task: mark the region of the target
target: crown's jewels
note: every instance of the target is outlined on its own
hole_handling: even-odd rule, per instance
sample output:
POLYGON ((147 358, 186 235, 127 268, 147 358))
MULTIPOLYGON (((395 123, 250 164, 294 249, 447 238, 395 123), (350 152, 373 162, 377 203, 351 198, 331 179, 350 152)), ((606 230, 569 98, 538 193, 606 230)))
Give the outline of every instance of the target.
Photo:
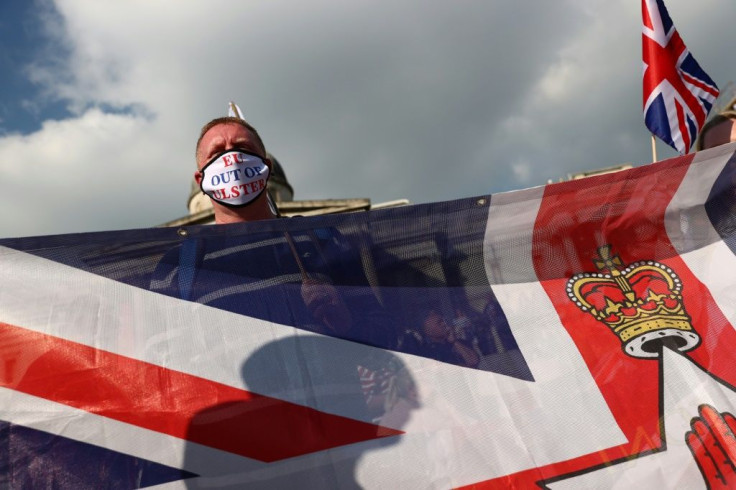
POLYGON ((598 249, 599 257, 593 260, 600 273, 579 273, 567 282, 567 295, 582 310, 591 314, 599 321, 607 325, 621 340, 624 352, 634 357, 647 358, 657 357, 663 344, 673 345, 682 353, 699 346, 700 338, 692 326, 691 320, 682 303, 682 283, 672 269, 655 261, 644 261, 625 266, 619 256, 611 254, 610 244, 598 249))

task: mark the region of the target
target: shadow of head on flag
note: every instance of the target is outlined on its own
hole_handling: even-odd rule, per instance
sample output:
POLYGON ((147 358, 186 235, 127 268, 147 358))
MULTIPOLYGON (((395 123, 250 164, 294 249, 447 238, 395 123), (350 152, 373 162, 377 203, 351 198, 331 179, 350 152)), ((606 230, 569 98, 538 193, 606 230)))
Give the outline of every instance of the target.
POLYGON ((186 437, 185 468, 201 469, 200 477, 187 479, 187 488, 272 488, 292 485, 297 481, 306 488, 357 488, 356 462, 364 452, 384 448, 396 443, 413 412, 421 406, 421 398, 413 377, 403 362, 390 352, 332 338, 306 334, 264 344, 243 362, 241 372, 244 384, 249 391, 260 395, 214 404, 192 415, 186 437))

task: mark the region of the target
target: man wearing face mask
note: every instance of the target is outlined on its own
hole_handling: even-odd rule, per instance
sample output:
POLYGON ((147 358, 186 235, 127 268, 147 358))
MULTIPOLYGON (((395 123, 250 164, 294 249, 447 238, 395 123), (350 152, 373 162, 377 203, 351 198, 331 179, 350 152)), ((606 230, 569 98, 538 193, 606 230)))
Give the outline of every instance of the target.
POLYGON ((222 224, 253 221, 275 218, 278 214, 266 190, 266 184, 273 165, 268 158, 263 142, 255 129, 242 119, 234 117, 224 117, 215 119, 205 125, 201 131, 196 147, 197 170, 194 174, 195 180, 205 194, 209 196, 213 205, 216 224, 222 224))
MULTIPOLYGON (((300 221, 272 220, 279 217, 266 188, 272 165, 260 136, 254 128, 240 118, 226 117, 213 120, 202 128, 196 147, 195 181, 212 202, 216 224, 229 226, 195 227, 188 229, 184 239, 161 258, 151 287, 161 293, 238 314, 227 317, 239 329, 259 329, 264 339, 278 340, 256 319, 360 342, 388 347, 384 332, 387 325, 362 272, 360 257, 336 225, 300 221), (343 287, 350 294, 341 294, 333 283, 343 287), (351 307, 362 315, 356 319, 350 312, 351 307)), ((384 351, 366 356, 361 349, 345 351, 343 356, 320 364, 317 355, 339 343, 321 336, 307 336, 302 333, 266 345, 243 362, 243 383, 264 395, 273 390, 277 396, 314 398, 313 392, 330 395, 341 408, 359 420, 371 421, 387 412, 383 402, 390 390, 367 390, 365 377, 383 375, 388 385, 392 375, 398 379, 408 378, 407 386, 412 387, 411 377, 394 367, 393 357, 384 351), (301 360, 301 356, 314 351, 316 361, 301 360)), ((222 400, 191 416, 187 439, 198 442, 208 438, 217 425, 228 424, 229 433, 250 437, 243 419, 259 411, 258 402, 222 400)), ((307 466, 270 479, 252 482, 259 487, 294 486, 308 482, 318 486, 336 478, 315 467, 307 466)), ((289 430, 291 437, 319 437, 319 425, 306 422, 289 430)), ((346 459, 330 469, 340 473, 341 481, 350 482, 353 477, 352 459, 346 459)), ((189 443, 184 453, 202 463, 200 449, 189 443)), ((196 479, 187 482, 191 488, 200 488, 196 479)))
MULTIPOLYGON (((290 282, 299 277, 299 268, 286 246, 283 233, 275 235, 262 228, 252 230, 245 240, 240 229, 218 233, 207 227, 187 229, 186 237, 163 255, 152 275, 150 286, 152 290, 171 296, 261 318, 267 318, 277 301, 285 300, 284 291, 278 288, 279 282, 290 282), (289 279, 272 277, 275 261, 288 271, 289 279), (265 295, 264 291, 274 290, 274 283, 279 290, 256 301, 243 301, 244 296, 265 295), (290 261, 282 260, 285 255, 290 261)), ((212 120, 203 126, 196 144, 195 156, 197 169, 194 173, 194 180, 211 200, 217 225, 262 221, 278 217, 278 213, 270 198, 266 189, 272 166, 263 142, 255 128, 242 119, 235 117, 221 117, 212 120)))
POLYGON ((162 256, 152 276, 151 288, 160 293, 241 314, 374 345, 388 346, 394 343, 385 335, 385 315, 378 311, 370 313, 377 305, 370 288, 360 288, 360 295, 351 290, 348 298, 340 294, 334 285, 365 286, 366 280, 356 248, 334 226, 295 228, 277 220, 279 215, 266 189, 272 166, 263 142, 255 128, 237 116, 213 119, 202 128, 196 147, 195 181, 212 202, 216 225, 252 224, 247 228, 237 226, 215 230, 208 227, 189 229, 186 238, 162 256), (346 313, 347 305, 363 313, 357 319, 346 313), (365 330, 357 324, 371 319, 376 325, 365 330))

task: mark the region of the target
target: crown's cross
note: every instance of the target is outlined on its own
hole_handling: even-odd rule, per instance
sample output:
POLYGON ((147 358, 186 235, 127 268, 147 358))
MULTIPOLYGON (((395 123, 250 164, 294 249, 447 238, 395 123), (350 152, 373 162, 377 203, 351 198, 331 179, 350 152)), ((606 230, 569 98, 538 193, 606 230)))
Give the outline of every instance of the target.
POLYGON ((605 245, 597 249, 599 257, 592 259, 598 270, 605 272, 608 271, 627 299, 632 303, 636 298, 635 293, 625 276, 620 272, 619 268, 624 266, 624 265, 619 255, 612 255, 610 245, 605 245))

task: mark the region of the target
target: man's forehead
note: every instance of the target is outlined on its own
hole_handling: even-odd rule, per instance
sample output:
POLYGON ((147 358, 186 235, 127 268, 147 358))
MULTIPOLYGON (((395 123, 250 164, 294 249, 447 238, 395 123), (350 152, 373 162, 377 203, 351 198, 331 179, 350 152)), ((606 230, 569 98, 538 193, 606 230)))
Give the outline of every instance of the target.
POLYGON ((255 141, 256 139, 248 129, 241 125, 233 123, 224 123, 211 127, 205 134, 202 139, 202 145, 216 143, 225 140, 226 136, 234 141, 255 141))
POLYGON ((729 142, 736 141, 736 120, 732 119, 728 119, 710 128, 705 135, 704 142, 706 147, 712 147, 728 143, 729 142))
POLYGON ((248 128, 236 123, 223 123, 214 126, 208 130, 202 137, 198 151, 203 156, 213 148, 224 147, 227 143, 243 145, 246 149, 262 155, 264 151, 258 137, 253 134, 248 128))

